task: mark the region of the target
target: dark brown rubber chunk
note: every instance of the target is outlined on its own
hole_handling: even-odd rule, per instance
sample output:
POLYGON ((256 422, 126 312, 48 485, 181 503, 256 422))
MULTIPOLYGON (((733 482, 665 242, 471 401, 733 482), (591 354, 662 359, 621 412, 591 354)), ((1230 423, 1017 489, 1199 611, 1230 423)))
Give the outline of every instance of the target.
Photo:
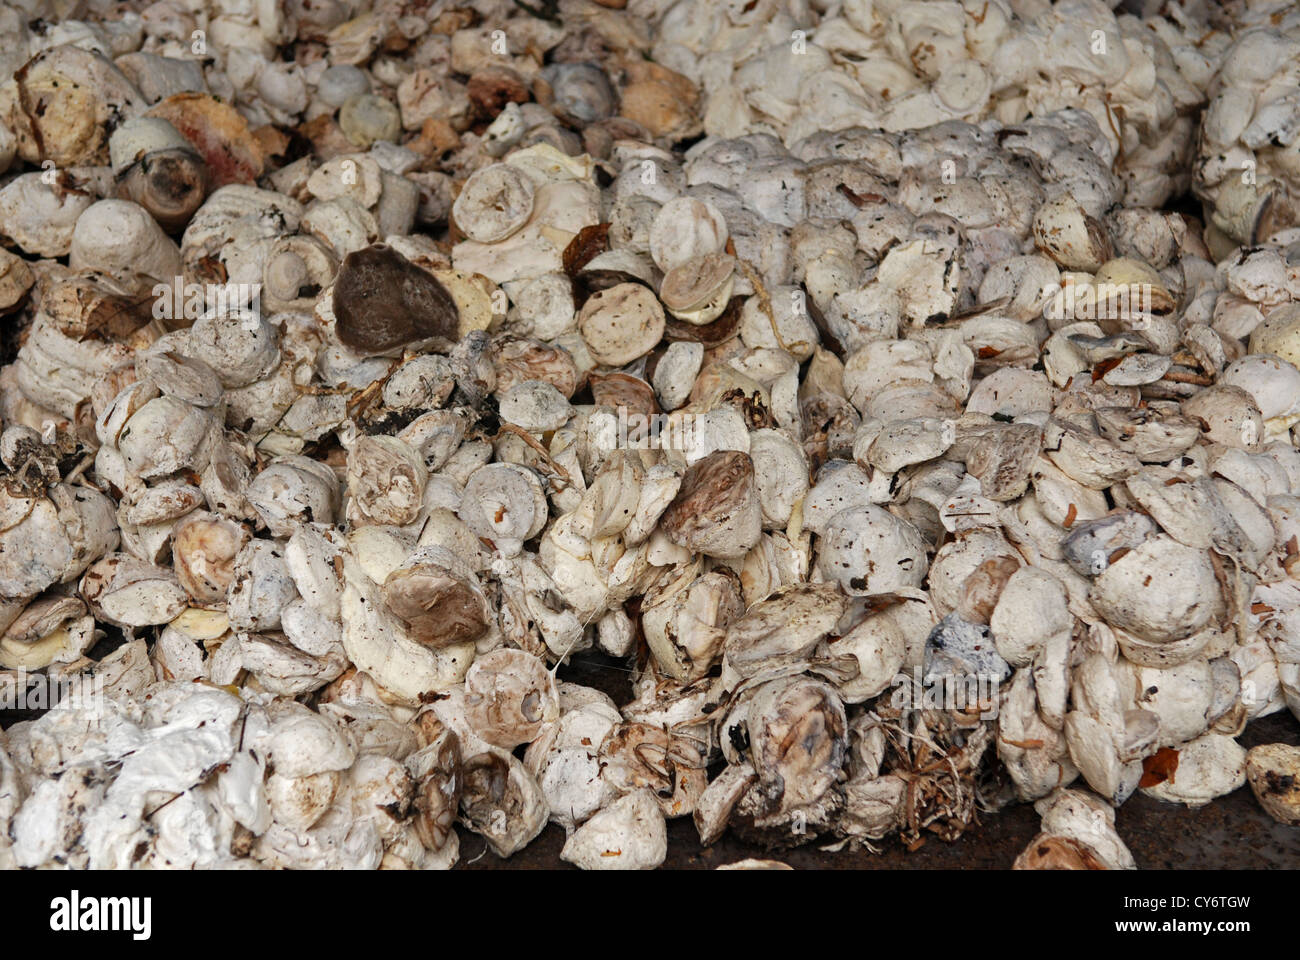
POLYGON ((428 272, 413 264, 389 245, 375 244, 345 256, 334 285, 333 302, 337 334, 343 344, 361 353, 379 353, 414 341, 438 337, 454 340, 458 337, 459 321, 457 306, 447 289, 428 272))

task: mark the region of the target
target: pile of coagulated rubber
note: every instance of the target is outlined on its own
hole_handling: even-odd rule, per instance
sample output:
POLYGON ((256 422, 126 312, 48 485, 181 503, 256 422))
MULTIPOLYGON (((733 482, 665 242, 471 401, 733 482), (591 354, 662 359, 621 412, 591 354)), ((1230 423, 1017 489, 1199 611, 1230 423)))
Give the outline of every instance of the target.
POLYGON ((649 868, 664 862, 667 818, 692 816, 704 845, 731 829, 768 847, 959 837, 977 811, 1036 800, 1044 823, 1017 866, 1133 867, 1113 819, 1133 791, 1197 806, 1249 783, 1271 816, 1300 823, 1300 748, 1237 745, 1248 721, 1300 702, 1300 82, 1300 13, 1288 3, 1179 4, 970 0, 600 0, 272 4, 11 0, 0 6, 0 304, 10 355, 0 373, 0 693, 6 707, 59 704, 0 733, 0 866, 439 868, 458 862, 458 822, 507 858, 554 821, 569 833, 562 857, 584 868, 649 868), (585 650, 624 660, 634 680, 627 703, 562 678, 585 650), (1168 210, 1193 194, 1204 220, 1168 210))

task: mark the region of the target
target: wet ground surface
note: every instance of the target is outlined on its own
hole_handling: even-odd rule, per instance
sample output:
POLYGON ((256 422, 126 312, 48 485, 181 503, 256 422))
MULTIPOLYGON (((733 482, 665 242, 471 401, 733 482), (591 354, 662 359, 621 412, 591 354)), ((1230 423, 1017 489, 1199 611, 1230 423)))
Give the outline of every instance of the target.
MULTIPOLYGON (((1195 810, 1136 793, 1117 812, 1116 827, 1141 869, 1300 869, 1300 828, 1281 825, 1261 810, 1248 785, 1195 810)), ((821 851, 816 844, 773 854, 728 834, 709 848, 702 848, 690 818, 679 818, 668 823, 667 869, 710 869, 748 858, 775 859, 798 869, 1007 869, 1038 831, 1041 820, 1031 804, 1018 804, 992 814, 984 814, 957 842, 949 844, 933 838, 911 853, 893 838, 881 842, 879 854, 863 850, 821 851)), ((551 824, 524 850, 505 861, 485 849, 484 840, 462 829, 460 869, 576 869, 558 858, 566 836, 562 828, 551 824)), ((1286 710, 1252 722, 1238 740, 1245 748, 1276 742, 1300 745, 1300 723, 1286 710)), ((591 662, 560 670, 561 678, 603 689, 612 695, 628 697, 614 663, 591 662)))

